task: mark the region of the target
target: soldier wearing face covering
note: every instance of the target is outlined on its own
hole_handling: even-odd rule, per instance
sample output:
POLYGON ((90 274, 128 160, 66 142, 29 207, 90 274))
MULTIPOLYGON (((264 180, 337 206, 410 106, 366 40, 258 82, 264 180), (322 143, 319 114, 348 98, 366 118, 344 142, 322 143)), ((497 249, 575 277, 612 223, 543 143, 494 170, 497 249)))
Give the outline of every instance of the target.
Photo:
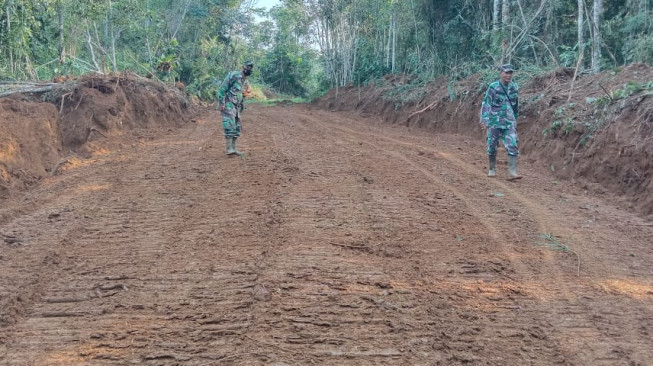
POLYGON ((231 71, 225 78, 217 94, 218 100, 218 107, 222 112, 222 117, 224 133, 226 140, 226 151, 227 155, 243 155, 237 148, 237 140, 240 136, 242 129, 241 118, 240 114, 242 113, 245 98, 249 92, 249 82, 247 78, 252 72, 254 66, 252 61, 246 61, 243 65, 242 71, 231 71))

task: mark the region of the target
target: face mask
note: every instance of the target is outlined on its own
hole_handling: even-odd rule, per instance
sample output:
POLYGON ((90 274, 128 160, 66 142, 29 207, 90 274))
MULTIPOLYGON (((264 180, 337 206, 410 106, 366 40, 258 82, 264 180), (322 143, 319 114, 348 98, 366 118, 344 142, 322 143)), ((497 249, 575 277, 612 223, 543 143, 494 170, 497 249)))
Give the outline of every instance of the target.
POLYGON ((245 68, 243 72, 244 74, 244 75, 248 76, 252 74, 252 69, 246 68, 246 70, 245 68))

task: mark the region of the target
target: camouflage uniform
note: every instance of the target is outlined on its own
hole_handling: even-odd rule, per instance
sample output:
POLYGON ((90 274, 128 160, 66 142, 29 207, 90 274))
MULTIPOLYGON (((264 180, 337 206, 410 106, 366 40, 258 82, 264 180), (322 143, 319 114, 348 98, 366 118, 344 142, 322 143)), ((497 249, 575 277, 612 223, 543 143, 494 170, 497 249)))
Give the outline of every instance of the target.
POLYGON ((490 84, 483 100, 481 112, 481 123, 487 127, 487 154, 492 156, 496 155, 497 144, 502 140, 509 156, 519 156, 519 151, 517 146, 518 142, 518 138, 516 129, 518 113, 518 87, 516 83, 512 82, 505 86, 501 81, 496 81, 490 84))
POLYGON ((226 138, 239 138, 242 128, 240 117, 244 101, 244 95, 249 89, 249 82, 241 71, 231 71, 225 78, 218 92, 218 109, 223 105, 225 106, 222 115, 224 134, 226 138))

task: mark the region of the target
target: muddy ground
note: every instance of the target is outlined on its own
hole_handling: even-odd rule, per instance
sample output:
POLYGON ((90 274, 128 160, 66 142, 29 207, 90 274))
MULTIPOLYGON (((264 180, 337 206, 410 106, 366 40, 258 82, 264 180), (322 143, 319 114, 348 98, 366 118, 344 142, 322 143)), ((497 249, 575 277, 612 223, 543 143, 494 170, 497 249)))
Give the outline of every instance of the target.
MULTIPOLYGON (((487 178, 483 141, 477 138, 388 123, 378 116, 326 110, 310 105, 252 106, 245 111, 244 135, 239 141, 246 158, 226 157, 217 111, 203 108, 197 115, 179 110, 188 118, 159 125, 102 130, 75 150, 75 159, 66 156, 67 146, 54 143, 49 149, 59 150, 64 164, 43 164, 43 172, 27 190, 8 184, 0 209, 0 363, 10 365, 214 365, 649 365, 653 357, 653 226, 639 211, 626 208, 618 197, 586 189, 582 184, 558 178, 547 165, 521 160, 522 181, 506 182, 505 158, 500 158, 499 178, 487 178)), ((20 181, 13 172, 6 181, 20 181)))

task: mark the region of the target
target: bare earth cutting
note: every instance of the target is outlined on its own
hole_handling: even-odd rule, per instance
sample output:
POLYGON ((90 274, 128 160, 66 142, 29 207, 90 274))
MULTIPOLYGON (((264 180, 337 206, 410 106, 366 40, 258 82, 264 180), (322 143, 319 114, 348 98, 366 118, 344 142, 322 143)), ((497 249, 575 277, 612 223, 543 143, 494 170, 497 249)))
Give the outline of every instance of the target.
MULTIPOLYGON (((638 141, 633 134, 616 133, 618 124, 649 123, 650 96, 629 104, 593 138, 593 145, 577 150, 573 163, 563 164, 587 130, 542 134, 554 119, 548 116, 567 101, 562 74, 540 81, 554 92, 525 104, 520 182, 487 178, 484 145, 476 125, 478 88, 451 101, 447 90, 433 89, 418 106, 398 111, 373 94, 381 91, 365 90, 359 105, 356 87, 313 105, 249 106, 244 115, 243 159, 225 156, 219 113, 212 109, 192 109, 182 93, 133 77, 89 79, 42 103, 29 96, 0 99, 0 163, 4 196, 0 200, 0 362, 12 365, 310 365, 647 365, 653 358, 653 227, 646 219, 651 171, 638 151, 646 151, 640 142, 608 162, 621 172, 627 160, 643 181, 611 186, 607 178, 592 183, 590 170, 600 177, 603 168, 589 169, 616 148, 618 140, 638 141), (406 118, 440 98, 439 108, 406 118)), ((524 98, 534 98, 537 88, 522 87, 524 98)), ((575 83, 580 90, 590 81, 582 78, 575 83)), ((465 85, 453 85, 459 96, 465 85)), ((561 117, 587 118, 581 113, 561 117)))

